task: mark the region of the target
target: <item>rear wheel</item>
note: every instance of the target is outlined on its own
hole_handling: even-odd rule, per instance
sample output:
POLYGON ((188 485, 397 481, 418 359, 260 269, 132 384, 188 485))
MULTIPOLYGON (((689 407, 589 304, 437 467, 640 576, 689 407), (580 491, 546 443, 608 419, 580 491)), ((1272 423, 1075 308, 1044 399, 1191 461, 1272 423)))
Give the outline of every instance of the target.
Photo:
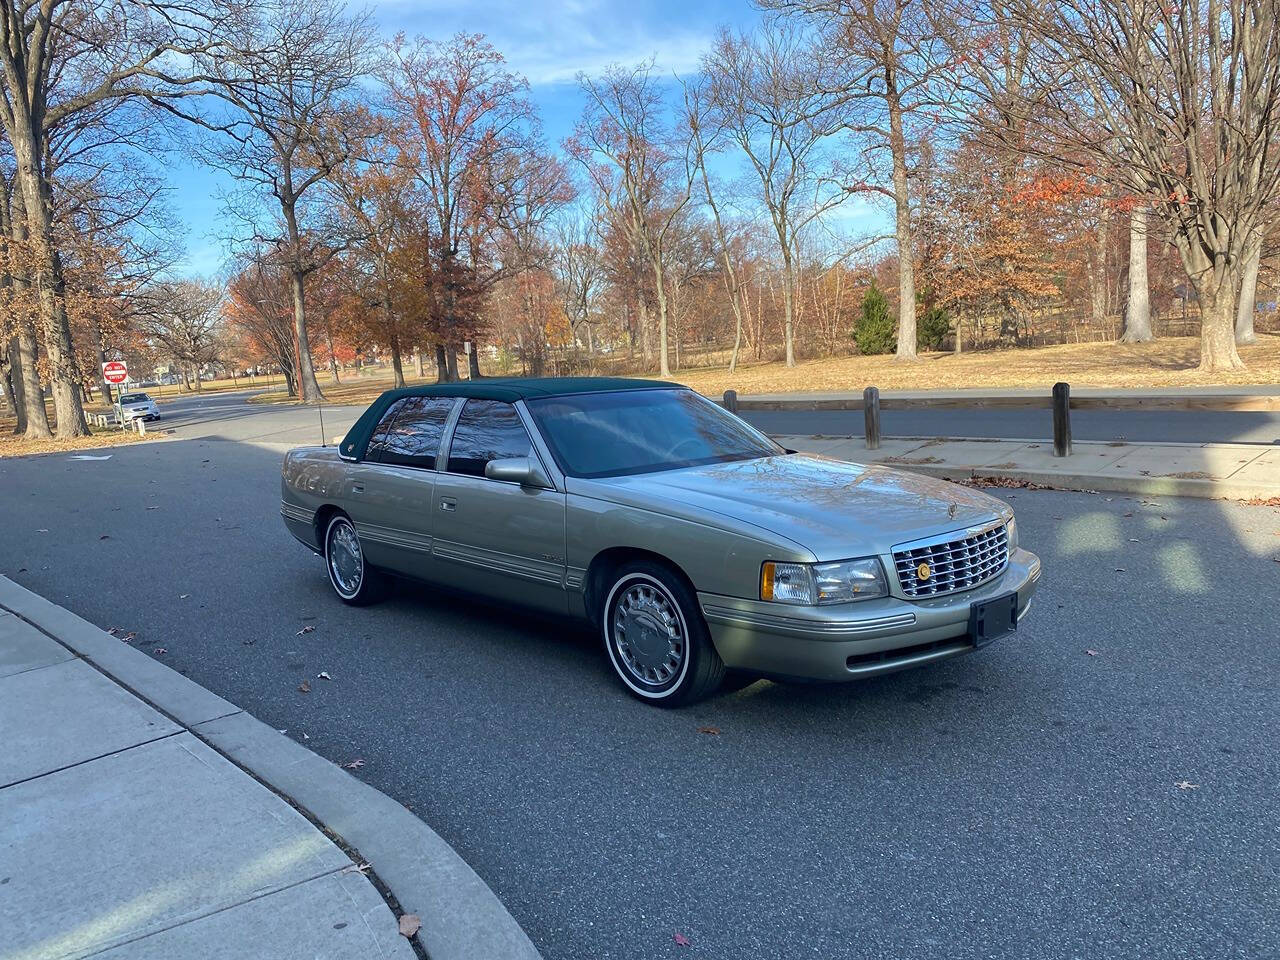
POLYGON ((693 593, 684 579, 668 568, 654 562, 640 561, 626 564, 616 572, 601 612, 602 637, 612 666, 628 691, 643 701, 662 706, 678 706, 699 700, 717 690, 725 673, 724 665, 715 649, 693 593))
POLYGON ((333 515, 326 528, 324 556, 331 585, 338 596, 345 604, 364 605, 379 599, 383 592, 384 579, 380 572, 368 565, 365 560, 357 532, 351 520, 343 513, 333 515))

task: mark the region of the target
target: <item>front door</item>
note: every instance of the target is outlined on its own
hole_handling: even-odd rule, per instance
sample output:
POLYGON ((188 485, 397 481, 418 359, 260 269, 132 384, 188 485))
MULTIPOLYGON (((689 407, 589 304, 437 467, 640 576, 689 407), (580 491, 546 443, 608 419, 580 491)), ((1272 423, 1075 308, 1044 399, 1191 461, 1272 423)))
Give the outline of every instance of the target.
POLYGON ((517 457, 538 457, 514 405, 499 401, 468 399, 459 416, 443 471, 436 474, 433 556, 450 567, 444 579, 472 591, 560 612, 568 610, 565 589, 565 494, 555 490, 525 487, 484 477, 484 467, 490 460, 517 457))

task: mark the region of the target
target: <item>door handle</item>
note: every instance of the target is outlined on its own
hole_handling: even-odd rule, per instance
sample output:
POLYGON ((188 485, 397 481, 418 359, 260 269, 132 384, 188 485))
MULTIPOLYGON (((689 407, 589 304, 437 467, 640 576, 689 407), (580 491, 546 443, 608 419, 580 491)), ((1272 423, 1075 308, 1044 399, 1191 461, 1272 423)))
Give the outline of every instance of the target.
POLYGON ((456 499, 446 497, 441 499, 440 504, 441 511, 451 512, 456 511, 456 499))
POLYGON ((352 494, 362 494, 364 491, 364 484, 360 482, 352 483, 352 494))

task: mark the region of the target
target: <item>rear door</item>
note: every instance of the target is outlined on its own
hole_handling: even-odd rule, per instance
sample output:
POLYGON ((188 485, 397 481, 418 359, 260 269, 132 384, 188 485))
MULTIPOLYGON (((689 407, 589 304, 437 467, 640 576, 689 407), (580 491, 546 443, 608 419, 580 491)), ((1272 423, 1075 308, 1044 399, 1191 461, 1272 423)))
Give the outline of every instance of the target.
POLYGON ((457 419, 444 469, 436 477, 433 555, 449 566, 447 578, 466 589, 559 612, 565 612, 565 495, 557 490, 532 488, 486 478, 483 469, 490 460, 517 457, 538 457, 520 415, 512 404, 499 401, 468 399, 457 419))
POLYGON ((391 406, 371 437, 362 470, 354 476, 349 500, 361 539, 372 562, 412 576, 431 577, 431 552, 433 515, 432 502, 438 459, 445 426, 457 399, 444 397, 407 397, 391 406))

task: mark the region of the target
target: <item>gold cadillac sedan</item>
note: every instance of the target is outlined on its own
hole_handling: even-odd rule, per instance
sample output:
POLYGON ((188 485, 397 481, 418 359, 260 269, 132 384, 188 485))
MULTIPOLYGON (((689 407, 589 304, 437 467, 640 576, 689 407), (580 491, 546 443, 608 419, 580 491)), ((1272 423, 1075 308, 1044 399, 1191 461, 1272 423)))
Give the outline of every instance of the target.
POLYGON ((588 620, 598 628, 606 654, 621 683, 636 697, 659 706, 689 703, 716 691, 729 671, 739 675, 826 681, 850 680, 965 655, 1014 632, 1025 615, 1040 574, 1040 560, 1020 547, 1013 512, 1002 501, 965 487, 889 468, 855 464, 784 450, 750 425, 676 383, 601 378, 480 381, 387 391, 370 406, 338 447, 302 447, 287 452, 282 469, 282 516, 292 535, 324 558, 332 590, 347 604, 376 600, 389 575, 588 620))

